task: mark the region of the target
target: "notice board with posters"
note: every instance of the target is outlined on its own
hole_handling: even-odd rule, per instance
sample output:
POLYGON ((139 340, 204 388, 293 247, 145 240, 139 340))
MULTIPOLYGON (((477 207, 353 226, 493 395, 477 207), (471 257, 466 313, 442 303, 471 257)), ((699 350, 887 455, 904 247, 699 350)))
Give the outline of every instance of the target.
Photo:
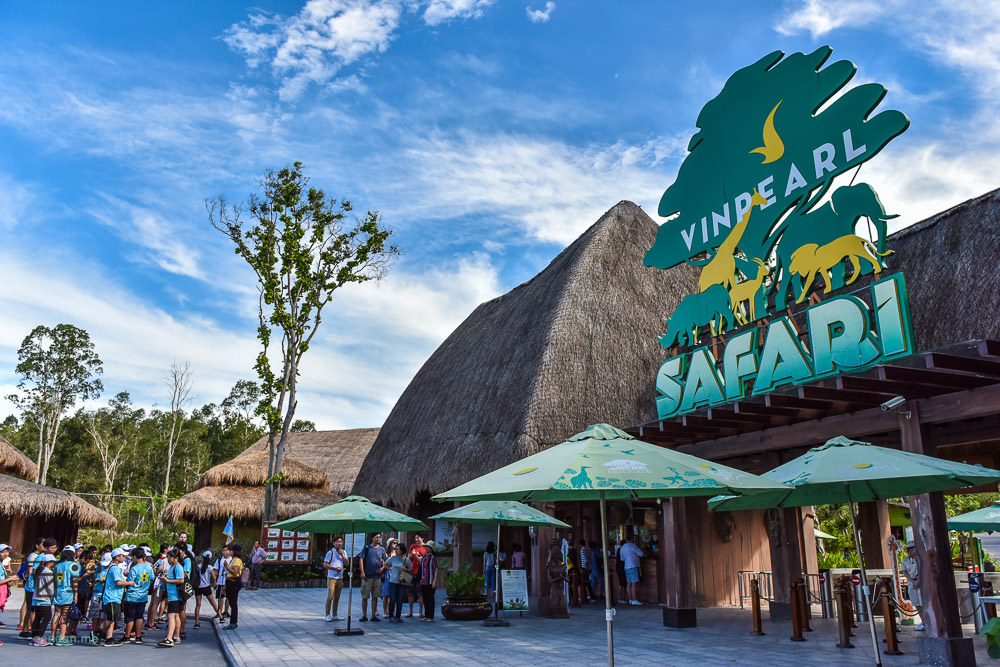
POLYGON ((309 532, 291 531, 271 527, 271 522, 265 522, 262 531, 261 543, 268 554, 265 562, 285 564, 299 564, 310 563, 312 559, 312 537, 309 532))
POLYGON ((526 571, 522 569, 500 570, 501 578, 501 586, 503 609, 513 611, 529 611, 526 577, 526 571))

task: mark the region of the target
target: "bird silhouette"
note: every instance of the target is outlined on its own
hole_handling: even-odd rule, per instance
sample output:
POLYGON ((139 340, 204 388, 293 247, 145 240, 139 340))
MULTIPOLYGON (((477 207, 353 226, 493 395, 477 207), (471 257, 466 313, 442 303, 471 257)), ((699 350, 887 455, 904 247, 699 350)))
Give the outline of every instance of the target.
POLYGON ((766 118, 763 129, 763 137, 764 145, 751 150, 750 153, 760 153, 764 158, 762 164, 766 164, 774 162, 783 156, 785 149, 784 144, 777 132, 774 123, 774 117, 777 110, 783 100, 780 100, 774 107, 766 118))

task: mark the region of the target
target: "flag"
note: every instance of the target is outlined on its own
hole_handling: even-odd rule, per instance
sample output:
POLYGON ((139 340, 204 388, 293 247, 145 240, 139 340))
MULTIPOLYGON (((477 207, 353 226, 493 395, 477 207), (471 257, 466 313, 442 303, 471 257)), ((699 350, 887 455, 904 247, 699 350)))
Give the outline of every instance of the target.
POLYGON ((233 541, 234 537, 233 516, 231 515, 228 520, 223 530, 223 534, 227 536, 225 544, 228 545, 233 541))

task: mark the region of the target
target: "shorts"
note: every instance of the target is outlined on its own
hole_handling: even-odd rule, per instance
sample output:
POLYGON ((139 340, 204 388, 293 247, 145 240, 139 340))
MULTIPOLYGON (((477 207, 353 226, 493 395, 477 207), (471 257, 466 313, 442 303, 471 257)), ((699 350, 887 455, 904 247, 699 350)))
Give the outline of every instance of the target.
POLYGON ((103 604, 103 615, 104 619, 113 622, 117 621, 121 612, 121 603, 115 602, 111 602, 103 604))
POLYGON ((212 596, 212 586, 206 586, 204 587, 198 587, 195 591, 196 595, 207 596, 212 596))
POLYGON ((183 601, 177 600, 169 600, 167 606, 167 614, 172 613, 179 614, 183 612, 185 605, 183 601))
POLYGON ((226 596, 225 586, 217 586, 215 592, 217 600, 222 600, 226 596))
POLYGON ((138 602, 126 601, 122 603, 122 607, 125 623, 143 620, 145 616, 145 612, 146 602, 138 602))
POLYGON ((362 580, 361 587, 361 595, 363 600, 380 597, 381 589, 381 578, 366 578, 362 580))
POLYGON ((29 591, 25 590, 24 593, 24 604, 31 608, 32 605, 33 595, 33 591, 29 591))
POLYGON ((639 568, 625 568, 626 582, 631 583, 637 583, 639 580, 639 568))
POLYGON ((71 610, 74 604, 70 603, 70 604, 53 605, 54 613, 62 614, 64 618, 68 619, 71 610))

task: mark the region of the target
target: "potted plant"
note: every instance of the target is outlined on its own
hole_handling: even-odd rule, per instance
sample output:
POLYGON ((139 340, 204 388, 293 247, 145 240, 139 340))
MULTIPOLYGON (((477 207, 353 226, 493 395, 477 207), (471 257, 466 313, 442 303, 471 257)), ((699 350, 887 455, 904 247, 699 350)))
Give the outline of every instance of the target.
POLYGON ((445 578, 445 586, 447 599, 441 610, 444 617, 450 620, 485 620, 492 612, 492 606, 483 593, 483 588, 485 580, 484 576, 477 574, 472 571, 471 563, 465 563, 445 578))

